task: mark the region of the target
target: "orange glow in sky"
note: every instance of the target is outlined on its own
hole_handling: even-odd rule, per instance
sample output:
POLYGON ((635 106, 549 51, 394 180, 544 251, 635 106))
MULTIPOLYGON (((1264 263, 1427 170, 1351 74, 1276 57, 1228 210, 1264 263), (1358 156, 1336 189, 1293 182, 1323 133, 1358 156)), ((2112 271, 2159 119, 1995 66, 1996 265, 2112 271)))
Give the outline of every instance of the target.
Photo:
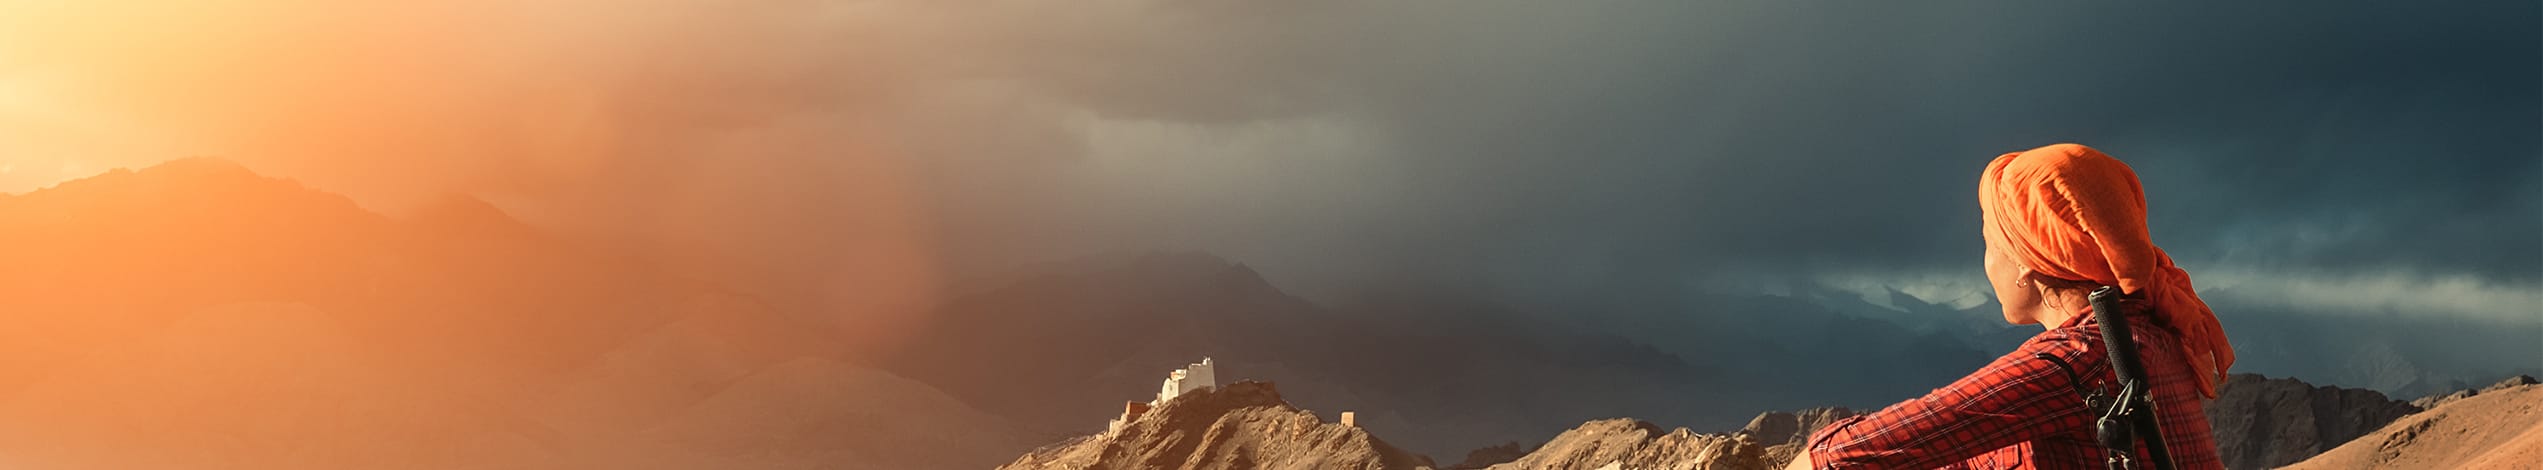
POLYGON ((0 0, 0 260, 0 380, 0 438, 0 454, 78 468, 252 468, 286 462, 311 468, 362 468, 386 460, 464 467, 443 457, 475 455, 516 465, 617 468, 647 459, 617 443, 540 433, 597 434, 668 399, 688 400, 701 383, 733 380, 728 369, 647 370, 650 384, 610 383, 588 371, 626 345, 665 344, 645 353, 717 367, 755 367, 799 356, 840 363, 890 348, 917 327, 938 293, 932 222, 921 216, 914 172, 895 143, 850 118, 807 117, 775 105, 801 97, 773 84, 800 75, 787 67, 847 67, 846 76, 886 73, 889 64, 835 60, 804 46, 806 34, 858 18, 803 19, 707 2, 316 2, 282 1, 76 2, 0 0), (354 415, 383 419, 381 427, 337 421, 354 415), (776 268, 757 261, 781 256, 805 261, 776 268), (564 417, 557 400, 590 404, 564 417))

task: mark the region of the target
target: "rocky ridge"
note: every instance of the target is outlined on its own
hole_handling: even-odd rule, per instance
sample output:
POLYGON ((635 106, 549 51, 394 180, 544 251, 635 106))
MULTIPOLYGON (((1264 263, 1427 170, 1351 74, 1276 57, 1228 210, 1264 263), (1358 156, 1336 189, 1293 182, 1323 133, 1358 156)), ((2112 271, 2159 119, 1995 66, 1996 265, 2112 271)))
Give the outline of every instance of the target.
POLYGON ((1609 468, 1632 469, 1714 469, 1779 468, 1800 452, 1811 433, 1838 420, 1860 414, 1844 407, 1807 409, 1795 412, 1768 412, 1755 417, 1743 429, 1727 434, 1702 434, 1679 428, 1665 431, 1649 422, 1631 419, 1612 419, 1592 421, 1565 432, 1533 450, 1511 443, 1478 449, 1451 469, 1590 469, 1609 468))
POLYGON ((2422 408, 2388 398, 2376 391, 2313 385, 2293 378, 2272 379, 2254 374, 2233 374, 2219 386, 2219 397, 2205 406, 2221 458, 2230 470, 2275 468, 2301 461, 2366 434, 2422 408))
POLYGON ((1683 427, 1665 431, 1652 423, 1626 418, 1592 421, 1558 435, 1537 450, 1514 461, 1487 467, 1494 470, 1627 468, 1684 470, 1705 469, 1737 470, 1774 468, 1765 447, 1745 432, 1725 435, 1693 433, 1683 427))
POLYGON ((1362 470, 1433 469, 1430 459, 1401 450, 1355 426, 1324 422, 1311 412, 1299 409, 1286 402, 1272 383, 1243 381, 1212 388, 1204 388, 1183 394, 1123 425, 1120 430, 1081 437, 1032 451, 999 470, 1054 469, 1350 469, 1362 470))
POLYGON ((2537 378, 2526 375, 2516 375, 2486 387, 2475 389, 2469 388, 2455 391, 2451 393, 2430 395, 2411 401, 2412 406, 2424 409, 2433 409, 2446 403, 2478 395, 2478 394, 2505 390, 2524 385, 2533 385, 2538 383, 2537 378))
POLYGON ((1824 407, 1807 409, 1790 413, 1777 411, 1765 413, 1752 420, 1741 432, 1748 434, 1767 446, 1768 459, 1778 466, 1790 460, 1805 448, 1810 435, 1820 429, 1844 418, 1863 414, 1844 407, 1824 407))
POLYGON ((1507 442, 1507 443, 1479 448, 1468 452, 1464 460, 1446 467, 1449 470, 1475 470, 1487 468, 1494 465, 1513 461, 1526 456, 1536 449, 1525 446, 1517 442, 1507 442))

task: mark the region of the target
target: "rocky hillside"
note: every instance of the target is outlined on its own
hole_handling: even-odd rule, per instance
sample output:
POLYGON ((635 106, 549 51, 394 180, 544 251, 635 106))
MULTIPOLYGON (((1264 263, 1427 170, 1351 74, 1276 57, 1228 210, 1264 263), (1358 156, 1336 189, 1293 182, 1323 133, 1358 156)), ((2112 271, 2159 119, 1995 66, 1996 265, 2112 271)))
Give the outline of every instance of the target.
POLYGON ((1335 469, 1367 470, 1426 469, 1433 467, 1431 460, 1399 449, 1357 427, 1321 421, 1315 413, 1298 409, 1285 401, 1272 383, 1247 381, 1186 393, 1137 418, 1116 431, 1080 437, 1033 451, 999 469, 1003 470, 1058 469, 1335 469))
POLYGON ((1769 460, 1779 465, 1801 452, 1811 434, 1822 428, 1835 422, 1861 413, 1843 407, 1806 409, 1798 412, 1770 412, 1762 414, 1753 420, 1741 431, 1767 446, 1769 460))
POLYGON ((1504 463, 1514 461, 1526 456, 1536 449, 1528 447, 1516 442, 1507 443, 1479 448, 1468 452, 1465 458, 1457 463, 1449 465, 1447 470, 1477 470, 1504 463))
POLYGON ((2397 420, 2366 435, 2287 468, 2291 470, 2408 469, 2530 469, 2543 460, 2543 387, 2532 384, 2531 378, 2515 378, 2466 397, 2437 404, 2434 408, 2397 420))
POLYGON ((1721 435, 1695 433, 1683 428, 1665 430, 1648 422, 1631 419, 1609 419, 1589 422, 1557 436, 1535 451, 1514 461, 1491 466, 1492 470, 1508 470, 1628 468, 1639 469, 1709 469, 1736 470, 1772 468, 1765 447, 1745 433, 1721 435))
POLYGON ((1609 468, 1638 469, 1777 469, 1797 454, 1810 433, 1837 420, 1857 414, 1845 408, 1816 408, 1794 412, 1768 412, 1755 417, 1744 429, 1728 434, 1699 434, 1684 428, 1665 430, 1649 422, 1632 419, 1612 419, 1592 421, 1562 433, 1537 448, 1524 450, 1516 443, 1484 448, 1469 453, 1466 461, 1450 468, 1487 468, 1499 470, 1577 469, 1586 470, 1609 468))
POLYGON ((2293 378, 2271 379, 2254 374, 2233 374, 2219 388, 2219 397, 2205 406, 2221 457, 2230 470, 2275 468, 2300 461, 2355 439, 2404 416, 2420 411, 2418 407, 2388 398, 2376 391, 2312 385, 2293 378))

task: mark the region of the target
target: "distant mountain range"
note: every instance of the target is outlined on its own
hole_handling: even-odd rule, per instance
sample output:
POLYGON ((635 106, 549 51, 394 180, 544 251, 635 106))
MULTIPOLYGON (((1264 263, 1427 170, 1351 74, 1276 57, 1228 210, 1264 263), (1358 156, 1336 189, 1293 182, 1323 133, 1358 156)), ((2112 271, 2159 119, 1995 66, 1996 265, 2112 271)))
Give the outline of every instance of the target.
POLYGON ((1030 446, 1016 426, 949 397, 937 388, 864 365, 827 327, 688 277, 548 236, 481 201, 458 196, 396 219, 367 211, 343 197, 262 176, 225 161, 198 159, 106 174, 0 199, 0 322, 0 417, 0 452, 13 467, 42 468, 986 468, 1030 446))
POLYGON ((1198 253, 1147 253, 1047 264, 989 285, 976 284, 930 317, 935 323, 907 348, 882 354, 884 367, 939 387, 990 412, 1015 419, 1045 438, 1077 434, 1112 417, 1111 404, 1143 394, 1158 372, 1206 355, 1223 361, 1226 377, 1277 380, 1287 398, 1328 410, 1357 410, 1364 425, 1411 449, 1439 455, 1481 442, 1515 441, 1592 418, 1629 415, 1722 428, 1738 427, 1761 409, 1861 403, 1921 393, 1991 359, 1992 355, 1943 333, 1916 333, 1890 322, 1842 315, 1804 301, 1760 297, 1720 308, 1749 315, 1688 315, 1645 326, 1649 332, 1676 332, 1661 345, 1592 330, 1554 315, 1518 311, 1454 298, 1406 296, 1361 299, 1330 307, 1287 294, 1244 265, 1198 253), (1795 374, 1781 367, 1795 363, 1828 364, 1822 373, 1795 374))

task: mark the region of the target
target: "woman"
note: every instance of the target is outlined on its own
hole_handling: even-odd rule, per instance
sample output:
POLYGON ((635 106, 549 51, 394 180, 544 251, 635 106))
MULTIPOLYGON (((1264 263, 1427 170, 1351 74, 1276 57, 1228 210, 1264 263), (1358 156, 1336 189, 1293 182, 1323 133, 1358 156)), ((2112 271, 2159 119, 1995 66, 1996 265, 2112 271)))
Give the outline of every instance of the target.
POLYGON ((2087 296, 2097 285, 2119 286, 2129 297, 2120 310, 2136 318, 2133 334, 2152 386, 2152 397, 2168 449, 2179 469, 2223 469, 2201 407, 2235 357, 2214 315, 2192 290, 2190 279, 2148 238, 2142 187, 2128 166, 2092 148, 2074 144, 2059 144, 1998 157, 1983 171, 1979 188, 1986 273, 2011 324, 2041 324, 2048 330, 1974 373, 1928 395, 1825 427, 1810 436, 1808 450, 1788 468, 1893 469, 2104 468, 2103 451, 2094 440, 2095 411, 2088 410, 2079 391, 2118 391, 2087 296))

